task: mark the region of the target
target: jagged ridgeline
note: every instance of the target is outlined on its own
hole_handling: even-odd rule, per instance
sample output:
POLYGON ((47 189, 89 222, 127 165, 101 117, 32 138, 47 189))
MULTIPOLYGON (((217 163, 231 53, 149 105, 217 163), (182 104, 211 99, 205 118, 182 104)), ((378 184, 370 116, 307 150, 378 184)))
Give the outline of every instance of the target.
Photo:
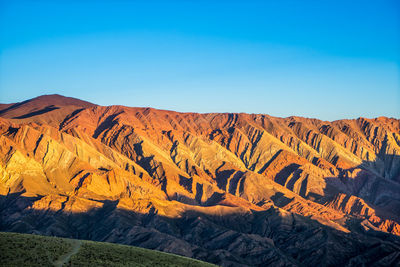
POLYGON ((400 120, 391 118, 341 120, 331 122, 298 117, 280 118, 260 114, 194 113, 183 113, 145 108, 135 108, 120 106, 100 106, 76 99, 55 95, 40 97, 15 104, 0 104, 0 175, 0 230, 112 242, 149 248, 191 257, 221 265, 305 265, 309 266, 375 265, 397 265, 400 259, 400 120))

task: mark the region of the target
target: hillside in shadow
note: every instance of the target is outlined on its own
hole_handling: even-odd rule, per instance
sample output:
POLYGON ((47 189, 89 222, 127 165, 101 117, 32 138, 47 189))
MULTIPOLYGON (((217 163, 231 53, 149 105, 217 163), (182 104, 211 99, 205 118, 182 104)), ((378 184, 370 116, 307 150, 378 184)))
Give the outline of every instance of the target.
MULTIPOLYGON (((341 171, 338 177, 326 177, 327 186, 324 191, 324 196, 321 201, 326 201, 330 195, 336 208, 349 214, 370 218, 373 224, 378 225, 379 219, 386 220, 391 220, 399 224, 400 222, 400 185, 399 181, 400 169, 400 156, 396 155, 392 155, 380 154, 376 161, 365 161, 358 167, 341 171), (389 165, 386 161, 390 161, 389 165)), ((388 232, 392 231, 393 225, 388 225, 388 232)))
POLYGON ((375 265, 395 266, 398 262, 398 252, 400 248, 400 237, 373 230, 365 231, 361 226, 348 234, 328 227, 308 218, 296 215, 288 215, 276 208, 247 214, 213 215, 193 211, 184 213, 180 218, 172 218, 161 216, 154 212, 140 213, 116 207, 119 201, 103 201, 102 207, 83 213, 74 213, 62 211, 40 210, 31 208, 32 202, 42 197, 23 197, 18 193, 0 197, 1 231, 10 231, 118 243, 143 247, 177 254, 195 258, 224 266, 239 265, 259 266, 272 265, 312 266, 375 265), (320 255, 312 258, 308 255, 320 255))

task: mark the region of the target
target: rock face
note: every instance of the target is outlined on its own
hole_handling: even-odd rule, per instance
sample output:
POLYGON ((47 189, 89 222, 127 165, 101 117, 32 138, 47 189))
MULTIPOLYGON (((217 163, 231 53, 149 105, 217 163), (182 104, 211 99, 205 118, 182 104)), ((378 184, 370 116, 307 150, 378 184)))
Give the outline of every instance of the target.
POLYGON ((0 106, 0 230, 44 234, 129 244, 188 256, 226 266, 235 265, 311 266, 398 265, 400 259, 400 120, 388 118, 345 120, 330 122, 297 117, 279 118, 257 114, 198 114, 119 106, 100 106, 76 99, 55 95, 39 97, 19 103, 0 106))

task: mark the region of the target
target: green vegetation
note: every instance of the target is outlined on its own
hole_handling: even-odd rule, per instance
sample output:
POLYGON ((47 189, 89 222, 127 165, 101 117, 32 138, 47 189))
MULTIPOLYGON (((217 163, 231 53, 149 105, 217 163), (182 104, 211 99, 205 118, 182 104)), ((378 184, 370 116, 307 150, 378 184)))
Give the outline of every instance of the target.
POLYGON ((130 246, 107 243, 87 241, 80 241, 71 239, 52 237, 24 234, 0 232, 0 266, 60 266, 64 262, 64 266, 163 266, 214 266, 214 265, 188 258, 166 253, 140 248, 130 246))
POLYGON ((192 259, 175 255, 152 250, 129 246, 114 244, 87 241, 83 243, 81 248, 78 253, 71 257, 70 266, 88 266, 85 262, 89 262, 95 266, 200 266, 215 266, 210 264, 192 259))
POLYGON ((68 239, 25 234, 0 232, 0 266, 54 266, 53 263, 55 261, 64 254, 73 248, 72 247, 68 239))

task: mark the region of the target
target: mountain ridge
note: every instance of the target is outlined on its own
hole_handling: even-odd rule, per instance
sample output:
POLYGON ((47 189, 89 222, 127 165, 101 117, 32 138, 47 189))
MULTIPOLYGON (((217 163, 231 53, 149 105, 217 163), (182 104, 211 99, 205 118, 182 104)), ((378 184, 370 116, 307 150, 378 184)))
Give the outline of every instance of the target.
POLYGON ((271 115, 264 113, 258 113, 236 112, 204 112, 182 111, 177 111, 170 109, 155 108, 150 106, 136 107, 129 106, 125 105, 114 104, 110 105, 101 105, 97 104, 84 100, 74 97, 66 96, 59 94, 45 94, 23 101, 19 102, 7 103, 0 103, 0 114, 4 112, 4 109, 11 106, 17 104, 24 103, 28 103, 37 100, 45 100, 49 102, 55 101, 58 102, 63 99, 68 99, 70 103, 74 100, 75 104, 71 104, 69 105, 82 106, 95 106, 110 107, 114 106, 121 107, 143 109, 151 109, 166 112, 172 112, 192 114, 205 114, 203 115, 212 114, 236 114, 259 115, 263 115, 275 118, 290 119, 303 119, 316 120, 326 122, 332 122, 350 120, 364 119, 373 120, 399 120, 398 118, 385 116, 381 116, 368 118, 366 117, 360 116, 356 118, 346 118, 330 120, 325 120, 315 117, 307 117, 303 116, 291 115, 284 117, 271 115), (7 107, 3 109, 2 107, 7 107))
MULTIPOLYGON (((266 263, 288 265, 317 265, 317 256, 306 259, 308 254, 322 255, 328 247, 338 253, 345 253, 345 247, 337 247, 339 238, 349 240, 351 249, 347 258, 328 257, 324 265, 367 263, 368 256, 358 257, 356 251, 362 246, 357 239, 386 250, 383 235, 386 231, 391 237, 390 253, 393 264, 398 257, 398 236, 400 230, 400 120, 383 117, 372 119, 361 118, 350 120, 324 121, 293 116, 281 118, 260 114, 232 113, 184 113, 146 108, 134 108, 122 106, 100 106, 79 100, 61 101, 58 96, 51 96, 48 100, 32 101, 15 106, 11 112, 0 111, 0 151, 1 157, 0 210, 3 223, 0 230, 17 230, 69 237, 75 232, 94 237, 89 239, 130 244, 181 254, 182 248, 171 243, 185 244, 184 255, 223 265, 262 265, 266 263), (71 218, 84 217, 102 230, 86 229, 84 220, 78 220, 82 225, 71 223, 71 218), (290 238, 294 241, 289 251, 285 250, 283 241, 290 238), (319 242, 309 234, 314 231, 323 233, 319 242), (46 228, 32 222, 32 217, 46 222, 46 228), (262 252, 252 259, 245 256, 258 250, 262 252), (300 246, 300 240, 310 240, 307 248, 300 246), (114 226, 101 226, 101 222, 112 221, 114 226), (100 221, 94 221, 84 214, 91 214, 100 221), (54 213, 55 219, 48 218, 47 212, 54 213), (215 227, 213 236, 208 233, 210 227, 215 227), (165 248, 160 240, 172 245, 165 248), (133 222, 126 221, 125 216, 132 218, 133 222), (237 226, 231 217, 241 222, 237 226), (219 253, 215 254, 212 248, 218 248, 219 253)), ((382 263, 388 260, 387 256, 378 254, 374 259, 382 263)))

